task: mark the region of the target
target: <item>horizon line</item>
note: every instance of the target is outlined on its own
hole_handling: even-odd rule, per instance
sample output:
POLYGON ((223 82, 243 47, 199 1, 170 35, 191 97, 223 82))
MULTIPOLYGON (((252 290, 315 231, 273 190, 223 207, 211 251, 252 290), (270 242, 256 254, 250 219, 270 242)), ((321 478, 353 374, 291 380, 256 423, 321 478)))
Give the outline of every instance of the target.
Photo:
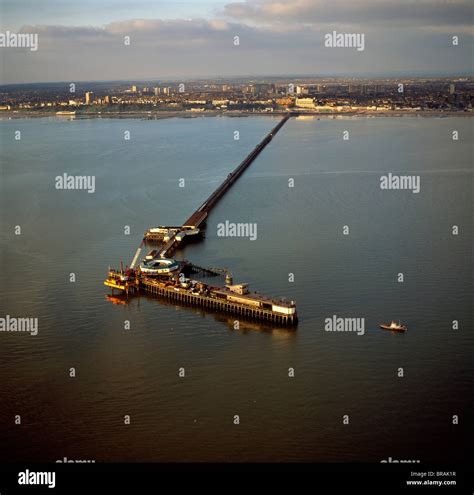
POLYGON ((474 73, 427 73, 369 73, 365 75, 359 74, 323 74, 293 74, 289 75, 279 74, 272 75, 258 74, 223 76, 188 76, 184 77, 174 76, 170 76, 163 78, 158 78, 152 77, 146 78, 108 79, 85 80, 67 81, 62 80, 52 81, 14 82, 4 83, 0 82, 0 87, 42 84, 43 85, 53 84, 90 83, 118 83, 141 82, 156 82, 160 81, 164 82, 185 81, 210 81, 238 79, 284 79, 313 78, 324 79, 328 78, 333 79, 353 79, 358 80, 384 78, 388 79, 403 78, 411 78, 415 79, 430 78, 446 79, 447 78, 474 78, 474 73))

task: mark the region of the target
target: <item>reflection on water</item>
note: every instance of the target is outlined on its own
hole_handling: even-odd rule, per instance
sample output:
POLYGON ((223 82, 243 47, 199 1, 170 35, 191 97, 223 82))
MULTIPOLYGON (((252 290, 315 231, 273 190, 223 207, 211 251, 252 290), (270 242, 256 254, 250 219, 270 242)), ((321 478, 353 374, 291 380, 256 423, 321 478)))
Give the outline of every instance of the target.
POLYGON ((107 300, 116 305, 124 305, 128 304, 128 297, 123 295, 117 296, 111 295, 107 295, 105 296, 106 300, 107 300))

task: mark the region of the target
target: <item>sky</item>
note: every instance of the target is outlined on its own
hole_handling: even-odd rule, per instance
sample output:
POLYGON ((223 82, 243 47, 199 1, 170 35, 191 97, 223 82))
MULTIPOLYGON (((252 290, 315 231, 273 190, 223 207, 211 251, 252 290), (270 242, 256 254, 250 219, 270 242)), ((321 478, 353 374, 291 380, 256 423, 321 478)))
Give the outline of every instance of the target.
POLYGON ((0 84, 15 83, 77 81, 182 79, 243 76, 300 75, 391 75, 467 75, 473 73, 473 0, 465 0, 141 0, 0 0, 0 32, 38 34, 38 51, 32 51, 27 48, 0 47, 0 84), (334 32, 364 34, 364 50, 359 51, 352 47, 332 48, 325 46, 325 34, 334 32), (453 45, 453 35, 458 37, 458 45, 453 45))

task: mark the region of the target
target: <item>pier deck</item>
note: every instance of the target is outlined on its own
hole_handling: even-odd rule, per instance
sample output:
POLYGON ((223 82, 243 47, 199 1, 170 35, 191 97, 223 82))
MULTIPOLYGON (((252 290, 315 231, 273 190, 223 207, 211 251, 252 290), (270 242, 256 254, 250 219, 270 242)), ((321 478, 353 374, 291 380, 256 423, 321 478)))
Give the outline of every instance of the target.
POLYGON ((161 277, 156 278, 134 269, 144 243, 148 239, 169 239, 161 248, 158 254, 159 258, 168 258, 189 237, 193 237, 201 232, 209 212, 262 151, 292 115, 288 114, 282 119, 227 177, 219 186, 184 223, 181 227, 161 227, 147 231, 141 244, 137 251, 129 268, 119 272, 109 269, 109 275, 104 284, 113 290, 117 289, 128 295, 139 293, 143 291, 172 300, 238 315, 245 318, 264 320, 282 325, 295 325, 298 321, 295 303, 272 299, 256 293, 243 292, 244 284, 234 286, 228 285, 224 287, 213 287, 198 281, 190 281, 182 283, 175 274, 168 274, 169 278, 161 277))
MULTIPOLYGON (((286 115, 264 138, 246 157, 227 177, 219 186, 182 225, 182 230, 201 228, 205 222, 210 211, 230 188, 234 183, 250 165, 270 142, 277 133, 289 119, 292 115, 286 115)), ((180 243, 174 234, 168 242, 164 245, 159 253, 161 257, 168 257, 172 255, 180 243)))
POLYGON ((247 306, 211 296, 193 293, 185 289, 180 288, 176 291, 176 287, 166 287, 161 283, 153 278, 141 277, 140 282, 140 288, 148 292, 165 298, 183 303, 194 305, 242 316, 251 319, 255 319, 264 320, 282 325, 286 325, 291 326, 297 324, 297 314, 279 314, 271 310, 260 308, 247 306))

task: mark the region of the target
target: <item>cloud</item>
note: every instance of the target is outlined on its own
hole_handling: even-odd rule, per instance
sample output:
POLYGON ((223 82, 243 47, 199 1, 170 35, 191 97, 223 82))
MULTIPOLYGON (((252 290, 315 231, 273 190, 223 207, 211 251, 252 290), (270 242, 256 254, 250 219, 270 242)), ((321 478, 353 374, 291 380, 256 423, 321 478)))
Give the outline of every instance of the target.
POLYGON ((341 24, 356 24, 368 26, 374 23, 381 25, 390 25, 394 27, 415 26, 425 27, 434 26, 467 26, 472 24, 473 7, 470 0, 330 0, 246 0, 240 3, 229 3, 224 8, 223 14, 236 20, 259 22, 292 22, 322 24, 334 23, 341 24))
POLYGON ((232 23, 220 20, 213 20, 209 21, 200 19, 190 20, 133 19, 110 23, 102 27, 84 26, 59 26, 53 25, 23 26, 20 32, 36 32, 44 39, 52 39, 61 40, 72 39, 85 41, 89 40, 116 41, 124 36, 135 36, 145 38, 152 42, 153 38, 162 41, 171 40, 175 42, 181 39, 186 40, 211 39, 214 34, 220 34, 232 31, 232 23))
POLYGON ((314 29, 310 27, 296 28, 291 26, 284 29, 280 26, 268 28, 251 26, 241 23, 230 22, 219 19, 208 20, 200 19, 183 20, 179 19, 169 20, 156 19, 152 20, 132 19, 123 21, 110 23, 102 27, 74 26, 22 26, 21 33, 38 33, 42 50, 70 50, 71 45, 80 45, 84 47, 88 45, 107 47, 111 50, 117 50, 124 54, 126 50, 138 47, 146 50, 153 49, 159 53, 164 49, 178 52, 183 49, 195 52, 199 49, 220 50, 232 52, 252 50, 257 51, 265 48, 278 50, 290 46, 296 47, 303 42, 314 42, 314 29), (234 44, 234 36, 239 36, 241 41, 238 50, 234 44), (124 45, 124 36, 130 37, 130 48, 124 45))
MULTIPOLYGON (((131 19, 94 26, 35 25, 23 26, 22 32, 39 34, 39 50, 33 53, 25 49, 2 49, 2 83, 22 82, 136 79, 159 79, 247 75, 336 74, 351 74, 403 72, 458 73, 467 74, 471 67, 472 34, 462 34, 459 47, 452 47, 451 36, 463 31, 460 25, 454 32, 447 26, 424 27, 395 24, 389 29, 376 23, 354 24, 352 32, 364 32, 366 49, 362 52, 324 48, 324 34, 334 29, 340 29, 321 14, 319 0, 299 0, 283 2, 268 1, 238 4, 240 11, 232 17, 207 19, 131 19), (254 18, 260 18, 259 22, 244 20, 244 14, 248 15, 249 9, 254 18), (240 45, 234 46, 234 36, 240 36, 240 45), (130 46, 124 43, 124 36, 130 37, 130 46), (292 22, 281 22, 285 14, 292 22)), ((355 7, 346 0, 335 0, 337 9, 343 4, 355 7)), ((373 4, 371 0, 360 0, 364 9, 373 4)), ((378 0, 386 7, 386 0, 378 0)), ((227 10, 235 8, 228 4, 227 10)))

